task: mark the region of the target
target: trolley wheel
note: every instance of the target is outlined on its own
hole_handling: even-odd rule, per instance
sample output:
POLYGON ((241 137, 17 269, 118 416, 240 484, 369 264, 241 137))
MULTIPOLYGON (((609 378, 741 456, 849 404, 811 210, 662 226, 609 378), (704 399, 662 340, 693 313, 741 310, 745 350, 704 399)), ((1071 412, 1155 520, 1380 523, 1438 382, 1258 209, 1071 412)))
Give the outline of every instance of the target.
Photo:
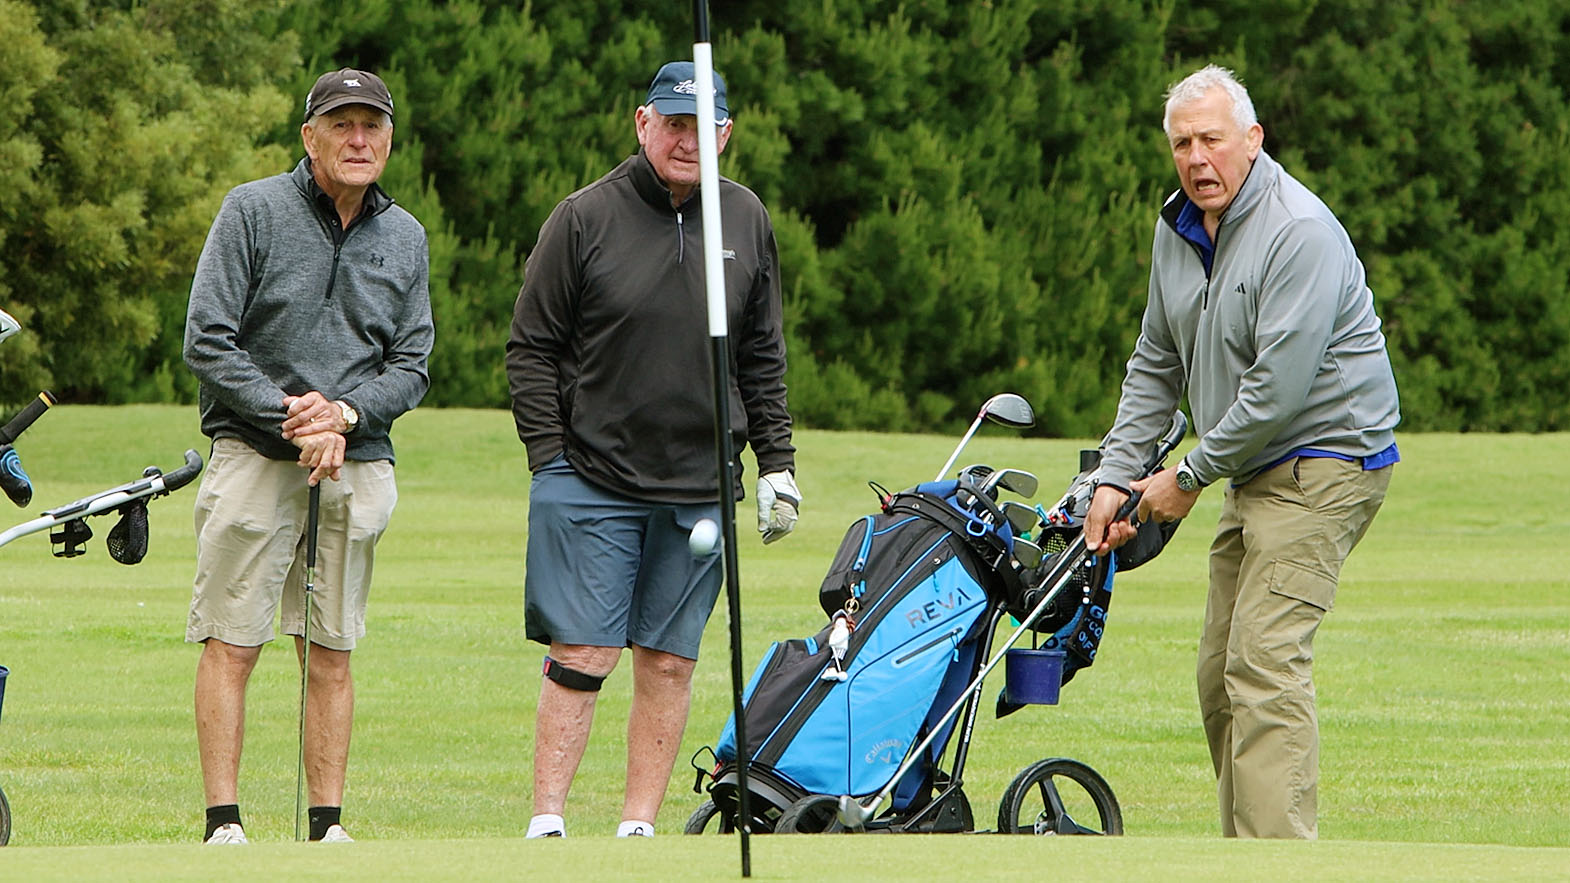
POLYGON ((775 826, 775 833, 801 833, 805 834, 828 833, 841 833, 845 830, 837 818, 838 798, 830 795, 815 794, 799 799, 786 808, 775 826))
POLYGON ((11 816, 10 809, 3 790, 0 790, 0 846, 4 846, 8 843, 11 832, 11 816))
POLYGON ((706 800, 692 813, 685 826, 684 833, 689 834, 720 833, 725 834, 734 833, 735 827, 733 821, 721 813, 713 800, 706 800))
POLYGON ((1008 834, 1066 835, 1123 835, 1121 810, 1111 788, 1103 778, 1089 766, 1071 759, 1054 758, 1040 761, 1024 769, 1009 786, 1000 802, 997 832, 1008 834))

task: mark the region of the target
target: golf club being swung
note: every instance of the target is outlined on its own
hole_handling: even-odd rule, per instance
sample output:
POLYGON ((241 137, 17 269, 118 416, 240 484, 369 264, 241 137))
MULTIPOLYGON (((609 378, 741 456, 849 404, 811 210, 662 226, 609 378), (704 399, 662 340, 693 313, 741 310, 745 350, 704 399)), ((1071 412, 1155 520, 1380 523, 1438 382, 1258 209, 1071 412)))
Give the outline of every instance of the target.
POLYGON ((314 484, 309 489, 304 605, 303 649, 301 656, 301 676, 296 803, 295 814, 295 841, 305 840, 302 823, 304 807, 305 785, 305 737, 308 690, 312 616, 318 537, 320 493, 320 484, 314 484))

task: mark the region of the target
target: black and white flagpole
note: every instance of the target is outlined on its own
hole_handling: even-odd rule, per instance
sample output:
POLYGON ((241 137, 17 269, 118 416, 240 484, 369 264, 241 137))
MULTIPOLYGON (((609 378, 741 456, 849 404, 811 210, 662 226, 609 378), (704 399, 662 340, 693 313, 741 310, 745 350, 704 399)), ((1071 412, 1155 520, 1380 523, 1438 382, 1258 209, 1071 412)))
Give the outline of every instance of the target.
POLYGON ((694 60, 697 112, 704 260, 714 397, 714 418, 723 562, 728 608, 737 781, 736 829, 739 835, 742 877, 750 877, 750 813, 747 775, 748 757, 743 704, 744 680, 741 639, 739 569, 736 541, 735 470, 729 413, 730 365, 725 290, 723 272, 717 130, 715 120, 713 67, 706 0, 694 0, 694 60))

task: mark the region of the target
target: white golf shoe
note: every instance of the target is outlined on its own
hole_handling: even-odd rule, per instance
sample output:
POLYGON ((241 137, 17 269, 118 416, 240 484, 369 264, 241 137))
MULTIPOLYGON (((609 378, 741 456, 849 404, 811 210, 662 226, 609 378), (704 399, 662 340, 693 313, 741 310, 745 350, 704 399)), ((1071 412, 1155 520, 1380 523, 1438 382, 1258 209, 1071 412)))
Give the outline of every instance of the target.
POLYGON ((234 823, 230 823, 219 827, 204 841, 205 845, 240 845, 249 844, 241 825, 234 823))
POLYGON ((341 825, 335 824, 328 828, 324 835, 319 842, 326 843, 345 843, 354 842, 353 838, 348 835, 344 828, 341 825))

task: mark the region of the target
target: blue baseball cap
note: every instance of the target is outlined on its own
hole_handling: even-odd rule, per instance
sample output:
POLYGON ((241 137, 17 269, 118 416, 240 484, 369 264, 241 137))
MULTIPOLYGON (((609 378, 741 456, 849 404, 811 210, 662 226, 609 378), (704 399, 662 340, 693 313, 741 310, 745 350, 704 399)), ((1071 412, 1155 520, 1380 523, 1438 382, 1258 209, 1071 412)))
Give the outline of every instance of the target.
MULTIPOLYGON (((695 66, 692 62, 678 61, 668 63, 660 68, 650 85, 645 105, 652 105, 661 115, 697 114, 695 66)), ((726 100, 726 86, 720 74, 716 70, 713 74, 714 90, 714 115, 716 124, 722 124, 730 118, 726 100)))

